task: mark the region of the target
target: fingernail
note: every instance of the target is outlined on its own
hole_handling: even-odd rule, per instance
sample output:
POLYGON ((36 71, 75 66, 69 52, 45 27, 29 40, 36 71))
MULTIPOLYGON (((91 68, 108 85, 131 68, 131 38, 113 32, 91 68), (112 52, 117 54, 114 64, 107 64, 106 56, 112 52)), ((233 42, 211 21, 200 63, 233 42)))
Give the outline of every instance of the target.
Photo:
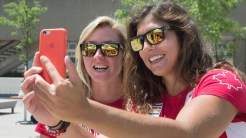
POLYGON ((34 67, 37 71, 41 71, 43 69, 40 67, 34 67))
POLYGON ((45 56, 41 56, 40 59, 43 63, 46 59, 46 57, 45 56))
POLYGON ((44 58, 46 57, 42 56, 40 58, 41 61, 45 59, 44 58))
POLYGON ((72 62, 69 56, 66 56, 66 57, 71 64, 72 62))

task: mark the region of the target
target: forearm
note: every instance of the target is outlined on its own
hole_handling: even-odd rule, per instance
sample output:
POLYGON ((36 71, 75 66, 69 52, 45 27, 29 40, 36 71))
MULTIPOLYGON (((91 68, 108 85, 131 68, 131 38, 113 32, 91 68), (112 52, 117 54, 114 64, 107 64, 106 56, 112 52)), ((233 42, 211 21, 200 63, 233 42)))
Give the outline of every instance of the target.
POLYGON ((68 128, 66 132, 61 134, 58 138, 69 138, 67 137, 71 138, 69 137, 74 138, 80 138, 78 137, 85 138, 95 138, 94 136, 84 129, 77 124, 71 123, 71 124, 68 128))
POLYGON ((85 110, 84 115, 80 115, 82 116, 82 118, 78 117, 78 122, 83 123, 95 129, 101 133, 106 135, 110 137, 119 137, 126 138, 124 137, 133 138, 139 137, 143 138, 162 137, 164 136, 167 137, 184 137, 185 135, 185 131, 181 129, 177 123, 173 120, 153 117, 146 115, 142 115, 124 111, 110 107, 104 106, 93 101, 89 101, 90 105, 89 110, 85 110))
POLYGON ((190 101, 185 107, 178 115, 176 120, 160 117, 154 117, 147 115, 143 115, 129 112, 104 105, 99 103, 88 99, 81 103, 75 105, 82 105, 80 106, 73 106, 69 109, 72 111, 67 114, 60 117, 68 121, 75 122, 82 124, 89 127, 106 136, 110 137, 125 138, 134 138, 138 137, 145 138, 159 137, 163 138, 167 137, 178 138, 193 138, 200 137, 198 138, 217 137, 221 135, 238 111, 236 109, 233 105, 226 101, 214 96, 200 96, 194 100, 190 101))

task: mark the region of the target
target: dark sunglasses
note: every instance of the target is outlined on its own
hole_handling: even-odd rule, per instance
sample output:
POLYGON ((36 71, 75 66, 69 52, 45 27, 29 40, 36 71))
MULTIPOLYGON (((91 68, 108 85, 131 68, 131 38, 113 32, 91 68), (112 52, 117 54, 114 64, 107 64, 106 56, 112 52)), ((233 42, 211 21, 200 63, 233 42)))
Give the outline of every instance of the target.
POLYGON ((130 39, 130 44, 134 52, 135 51, 139 51, 143 49, 144 45, 145 38, 149 44, 154 45, 159 43, 163 41, 165 38, 164 30, 174 30, 174 27, 172 26, 161 26, 163 27, 156 28, 149 31, 142 35, 134 37, 135 38, 130 39))
POLYGON ((100 48, 102 52, 103 55, 105 56, 114 57, 112 56, 117 56, 119 52, 119 48, 122 48, 123 49, 122 45, 118 43, 104 43, 100 44, 88 43, 84 43, 80 44, 81 53, 83 56, 87 56, 91 57, 95 55, 96 51, 100 48))

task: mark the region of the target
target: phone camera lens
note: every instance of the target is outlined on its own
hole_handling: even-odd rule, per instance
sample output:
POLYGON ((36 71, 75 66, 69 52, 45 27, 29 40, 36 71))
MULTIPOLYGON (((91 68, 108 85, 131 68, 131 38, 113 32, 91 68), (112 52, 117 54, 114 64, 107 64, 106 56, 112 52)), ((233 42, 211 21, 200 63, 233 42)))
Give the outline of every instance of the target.
POLYGON ((42 32, 44 33, 43 34, 47 35, 50 34, 50 31, 46 30, 42 32))

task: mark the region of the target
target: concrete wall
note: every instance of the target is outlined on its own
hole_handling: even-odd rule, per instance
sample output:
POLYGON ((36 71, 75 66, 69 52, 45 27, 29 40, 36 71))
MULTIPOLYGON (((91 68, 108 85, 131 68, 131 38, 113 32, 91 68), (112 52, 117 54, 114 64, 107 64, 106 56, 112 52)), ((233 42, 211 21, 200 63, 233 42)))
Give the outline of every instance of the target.
MULTIPOLYGON (((114 15, 115 10, 120 7, 120 5, 119 0, 41 0, 41 2, 42 6, 46 6, 48 9, 46 13, 41 16, 41 20, 38 26, 37 32, 44 28, 60 28, 58 27, 66 28, 68 31, 68 40, 71 41, 78 41, 79 36, 82 30, 85 26, 86 25, 98 16, 107 15, 113 17, 114 15)), ((4 27, 0 25, 0 40, 7 40, 18 39, 18 37, 14 37, 10 35, 11 29, 7 27, 4 26, 4 27)), ((4 15, 3 10, 3 5, 8 3, 11 1, 18 1, 16 0, 0 0, 0 16, 4 15)), ((36 36, 38 37, 38 32, 36 36)))
MULTIPOLYGON (((55 28, 60 27, 67 28, 68 32, 68 39, 69 43, 77 44, 75 43, 79 40, 79 36, 83 28, 90 22, 98 16, 105 15, 114 16, 115 10, 119 8, 120 4, 119 0, 42 0, 42 5, 48 7, 48 11, 43 15, 41 16, 41 20, 38 26, 37 32, 44 28, 55 28)), ((233 63, 243 71, 246 72, 246 41, 242 41, 238 43, 237 49, 234 56, 233 63)), ((246 26, 246 20, 245 16, 246 10, 246 1, 237 8, 231 13, 231 17, 240 22, 241 25, 246 26)), ((8 40, 19 39, 16 37, 10 36, 11 29, 7 27, 0 25, 0 40, 8 40)), ((0 0, 0 16, 4 15, 3 10, 3 5, 12 1, 18 1, 16 0, 0 0)), ((38 32, 36 36, 38 39, 38 32)))
MULTIPOLYGON (((246 72, 246 39, 244 39, 237 43, 237 45, 236 50, 234 55, 233 60, 234 65, 244 72, 245 74, 246 72)), ((238 21, 239 21, 239 22, 242 26, 246 27, 246 20, 245 16, 246 12, 246 2, 243 2, 243 3, 239 5, 239 7, 234 10, 233 11, 231 15, 232 18, 238 21)), ((245 32, 245 36, 246 38, 246 34, 245 32)))
POLYGON ((0 96, 7 95, 18 95, 18 94, 21 89, 20 90, 20 85, 23 79, 24 78, 14 78, 0 77, 0 85, 1 83, 0 92, 0 96))

